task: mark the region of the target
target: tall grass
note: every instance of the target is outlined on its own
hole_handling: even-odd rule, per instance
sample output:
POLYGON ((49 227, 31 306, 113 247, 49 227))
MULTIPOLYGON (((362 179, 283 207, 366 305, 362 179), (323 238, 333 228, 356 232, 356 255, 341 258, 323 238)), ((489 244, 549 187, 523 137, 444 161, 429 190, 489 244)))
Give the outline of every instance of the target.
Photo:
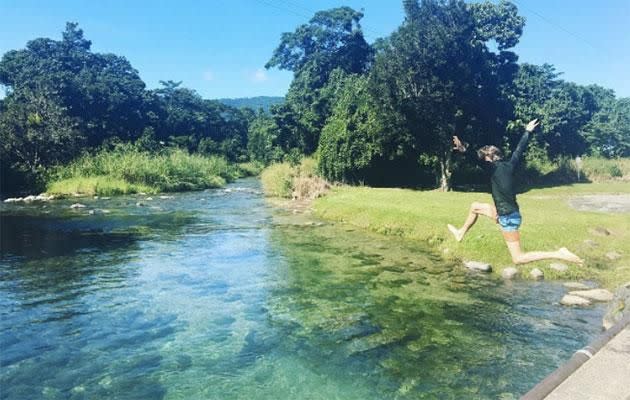
POLYGON ((289 198, 301 200, 304 199, 313 199, 319 197, 325 193, 330 187, 329 183, 317 175, 317 161, 313 158, 303 158, 299 164, 295 165, 286 162, 282 163, 273 164, 265 169, 260 176, 265 194, 270 197, 289 198))
POLYGON ((110 194, 142 192, 162 192, 192 190, 219 187, 239 177, 239 170, 222 158, 192 155, 182 150, 175 149, 159 154, 152 154, 136 149, 130 145, 112 150, 102 150, 94 154, 85 154, 67 165, 56 167, 49 173, 47 191, 54 194, 67 195, 75 193, 88 194, 110 194))
POLYGON ((607 159, 596 157, 583 157, 582 166, 581 170, 585 177, 592 181, 596 182, 608 180, 621 180, 630 181, 630 158, 607 159))

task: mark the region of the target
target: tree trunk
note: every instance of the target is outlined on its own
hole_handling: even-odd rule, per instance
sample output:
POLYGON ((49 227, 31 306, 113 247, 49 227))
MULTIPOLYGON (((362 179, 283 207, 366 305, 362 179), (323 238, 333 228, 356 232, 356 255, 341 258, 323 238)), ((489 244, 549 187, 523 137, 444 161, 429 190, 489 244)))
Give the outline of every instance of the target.
POLYGON ((451 190, 452 163, 451 153, 449 152, 444 154, 440 161, 440 190, 445 192, 451 190))

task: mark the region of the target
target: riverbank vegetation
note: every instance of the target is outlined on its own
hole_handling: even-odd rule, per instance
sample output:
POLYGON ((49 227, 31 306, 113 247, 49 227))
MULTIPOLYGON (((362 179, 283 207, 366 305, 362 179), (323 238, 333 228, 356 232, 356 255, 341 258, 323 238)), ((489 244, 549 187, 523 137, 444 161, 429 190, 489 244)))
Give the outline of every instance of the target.
MULTIPOLYGON (((299 164, 302 157, 317 157, 319 173, 328 181, 386 187, 438 187, 443 190, 485 183, 470 157, 452 154, 451 137, 455 134, 474 147, 493 143, 508 152, 515 146, 528 119, 539 118, 543 123, 530 142, 521 180, 529 184, 553 184, 577 181, 577 169, 572 166, 577 155, 592 160, 630 157, 630 99, 616 97, 614 91, 597 85, 586 86, 564 81, 552 65, 519 63, 515 49, 526 21, 514 3, 423 0, 403 0, 405 18, 391 34, 368 44, 361 28, 363 13, 346 6, 317 12, 309 21, 282 35, 266 66, 294 72, 285 101, 271 105, 268 110, 239 109, 203 97, 173 80, 162 81, 160 88, 148 89, 138 73, 124 56, 94 52, 77 23, 68 23, 60 41, 41 37, 28 42, 24 49, 7 51, 0 61, 0 83, 8 94, 0 103, 0 149, 1 193, 32 191, 52 184, 50 171, 100 149, 128 143, 159 157, 168 148, 193 155, 224 158, 230 164, 251 162, 299 164)), ((619 177, 628 164, 592 161, 599 174, 619 177)), ((194 179, 178 183, 162 181, 163 185, 178 190, 204 186, 194 179)), ((207 185, 219 181, 206 176, 207 185)), ((128 174, 119 170, 112 177, 128 174)))
MULTIPOLYGON (((328 195, 315 201, 314 206, 317 215, 325 219, 341 222, 378 233, 431 244, 444 256, 456 260, 477 260, 490 263, 498 274, 504 268, 512 265, 510 257, 497 225, 488 219, 481 217, 462 242, 456 242, 446 228, 447 224, 461 225, 466 217, 470 203, 474 201, 492 202, 490 195, 485 193, 446 193, 438 191, 419 191, 404 189, 375 188, 342 186, 334 188, 328 195)), ((630 280, 630 217, 626 214, 578 211, 569 206, 569 197, 577 195, 630 193, 630 185, 617 182, 578 184, 550 188, 534 189, 518 196, 524 221, 521 231, 523 248, 527 251, 538 250, 555 250, 560 247, 568 247, 586 260, 583 266, 570 265, 566 272, 559 272, 549 267, 552 261, 533 263, 517 267, 525 278, 533 267, 542 269, 548 278, 585 279, 594 279, 611 288, 630 280)))
POLYGON ((207 157, 188 153, 180 149, 169 149, 159 153, 151 153, 129 145, 121 146, 111 150, 104 149, 92 154, 85 154, 63 166, 52 168, 47 178, 48 184, 46 192, 58 196, 82 194, 83 195, 104 195, 125 194, 141 192, 150 193, 179 191, 221 187, 226 183, 253 171, 246 169, 239 169, 235 164, 230 164, 223 158, 215 156, 207 157))
POLYGON ((288 162, 273 164, 263 170, 261 175, 261 179, 263 190, 266 195, 272 197, 299 200, 311 200, 322 196, 330 188, 330 184, 318 175, 317 170, 317 163, 315 159, 311 158, 303 158, 299 164, 293 165, 288 162))

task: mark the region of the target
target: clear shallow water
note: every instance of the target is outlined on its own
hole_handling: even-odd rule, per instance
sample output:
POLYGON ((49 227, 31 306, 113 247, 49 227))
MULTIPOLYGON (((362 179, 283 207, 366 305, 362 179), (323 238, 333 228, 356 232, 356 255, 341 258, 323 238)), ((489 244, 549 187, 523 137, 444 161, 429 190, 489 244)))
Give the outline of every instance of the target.
POLYGON ((445 264, 423 246, 371 235, 275 211, 264 203, 256 180, 243 180, 223 190, 178 194, 172 199, 145 200, 146 207, 136 207, 137 197, 121 197, 108 200, 80 200, 89 207, 70 211, 68 201, 26 206, 3 206, 1 215, 0 308, 0 397, 4 399, 252 399, 517 398, 598 334, 603 308, 571 309, 556 305, 564 291, 559 283, 506 283, 445 264))

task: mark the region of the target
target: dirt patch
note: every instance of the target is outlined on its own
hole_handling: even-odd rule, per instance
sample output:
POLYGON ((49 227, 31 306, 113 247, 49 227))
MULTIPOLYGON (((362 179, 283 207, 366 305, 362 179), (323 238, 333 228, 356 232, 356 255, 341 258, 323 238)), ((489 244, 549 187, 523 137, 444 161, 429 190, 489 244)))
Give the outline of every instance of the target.
POLYGON ((573 208, 580 211, 592 211, 612 213, 630 213, 630 195, 624 194, 622 195, 589 195, 573 197, 569 199, 569 205, 573 208))

